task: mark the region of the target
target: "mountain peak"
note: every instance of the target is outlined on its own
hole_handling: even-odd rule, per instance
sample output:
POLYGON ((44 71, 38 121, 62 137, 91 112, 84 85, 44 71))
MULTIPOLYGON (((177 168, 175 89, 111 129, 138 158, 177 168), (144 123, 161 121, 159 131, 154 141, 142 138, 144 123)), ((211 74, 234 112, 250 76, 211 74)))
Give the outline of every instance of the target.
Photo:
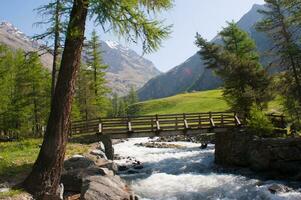
POLYGON ((7 21, 4 21, 0 23, 0 28, 5 30, 7 33, 12 34, 28 41, 31 39, 28 37, 21 31, 17 28, 11 23, 7 21))

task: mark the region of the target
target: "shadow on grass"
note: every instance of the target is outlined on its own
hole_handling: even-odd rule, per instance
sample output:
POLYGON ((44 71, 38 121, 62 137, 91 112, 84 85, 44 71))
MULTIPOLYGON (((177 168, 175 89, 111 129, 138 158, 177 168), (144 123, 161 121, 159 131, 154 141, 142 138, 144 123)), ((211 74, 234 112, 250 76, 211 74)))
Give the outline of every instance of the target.
POLYGON ((100 141, 99 136, 98 136, 95 134, 82 134, 80 135, 76 135, 72 136, 69 140, 70 143, 75 143, 86 144, 90 144, 95 143, 100 141))
POLYGON ((1 163, 0 168, 0 183, 4 183, 6 182, 11 184, 16 185, 20 184, 26 177, 30 172, 32 168, 33 164, 34 163, 18 165, 14 164, 4 165, 6 164, 1 163))

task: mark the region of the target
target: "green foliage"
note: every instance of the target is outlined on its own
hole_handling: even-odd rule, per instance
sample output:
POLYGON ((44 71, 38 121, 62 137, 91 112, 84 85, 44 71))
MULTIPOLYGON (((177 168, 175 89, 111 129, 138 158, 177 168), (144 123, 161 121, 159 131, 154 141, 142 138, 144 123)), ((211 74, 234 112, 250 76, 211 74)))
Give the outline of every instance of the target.
POLYGON ((95 19, 95 23, 102 26, 105 31, 110 30, 124 37, 128 40, 136 43, 138 38, 142 40, 143 48, 144 52, 151 52, 158 49, 162 41, 167 38, 170 32, 171 26, 166 26, 160 21, 155 19, 154 14, 159 12, 163 10, 169 9, 172 5, 171 0, 155 0, 157 1, 149 0, 113 0, 109 1, 105 0, 91 0, 89 4, 90 10, 90 18, 95 19))
POLYGON ((247 121, 248 125, 248 131, 252 134, 257 135, 262 137, 266 137, 270 136, 273 132, 274 128, 272 123, 268 118, 264 112, 256 106, 253 106, 250 111, 250 115, 247 121))
POLYGON ((284 97, 284 104, 287 112, 292 116, 294 121, 300 121, 301 115, 301 56, 300 37, 295 37, 301 32, 300 26, 301 22, 300 18, 301 8, 301 4, 300 0, 265 0, 268 9, 259 11, 264 17, 262 21, 256 25, 257 30, 264 32, 273 40, 273 46, 271 46, 271 51, 276 55, 270 64, 276 64, 277 67, 281 66, 285 71, 279 85, 279 89, 284 97))
POLYGON ((107 96, 110 91, 106 86, 105 73, 107 66, 102 64, 102 61, 100 49, 101 47, 99 38, 94 30, 92 33, 92 36, 85 46, 87 54, 86 59, 86 64, 82 64, 80 70, 78 80, 78 84, 76 92, 76 96, 75 101, 73 107, 75 109, 73 112, 73 117, 87 120, 90 119, 97 118, 101 116, 105 116, 108 114, 110 107, 110 102, 107 96))
POLYGON ((34 10, 43 18, 43 21, 35 23, 36 26, 42 26, 47 25, 48 27, 44 33, 40 34, 34 36, 34 39, 42 40, 45 39, 51 39, 51 40, 55 39, 55 34, 57 34, 58 32, 59 37, 58 39, 59 43, 62 43, 64 39, 64 34, 66 30, 66 24, 65 19, 69 13, 71 5, 70 4, 70 0, 52 0, 52 1, 45 5, 41 6, 34 10))
POLYGON ((40 136, 42 133, 42 126, 44 126, 48 117, 50 98, 50 73, 43 68, 36 53, 30 53, 27 55, 20 51, 14 52, 3 46, 1 46, 0 51, 1 56, 0 67, 1 75, 0 98, 1 102, 0 111, 0 130, 5 133, 14 132, 23 133, 19 136, 27 136, 31 135, 40 136))
POLYGON ((220 34, 224 43, 222 46, 208 42, 199 35, 197 35, 196 45, 201 48, 200 53, 203 57, 207 66, 215 71, 224 81, 223 94, 227 102, 231 107, 231 109, 246 115, 249 115, 250 109, 253 104, 255 104, 262 109, 266 107, 269 100, 270 100, 271 96, 268 89, 270 84, 270 79, 260 63, 259 58, 254 41, 250 38, 248 34, 239 28, 235 23, 231 22, 220 34))
POLYGON ((131 87, 130 91, 128 95, 124 97, 118 97, 118 96, 115 92, 111 100, 112 109, 110 114, 108 114, 112 117, 123 117, 131 115, 135 115, 137 112, 138 111, 134 109, 136 108, 131 106, 135 104, 140 101, 139 100, 138 98, 137 91, 133 88, 135 87, 131 87))
POLYGON ((227 24, 229 25, 223 29, 219 34, 222 38, 225 50, 226 50, 234 54, 238 57, 242 59, 248 59, 256 61, 258 61, 259 57, 259 56, 256 50, 256 45, 254 41, 250 38, 247 32, 243 31, 233 22, 227 24))

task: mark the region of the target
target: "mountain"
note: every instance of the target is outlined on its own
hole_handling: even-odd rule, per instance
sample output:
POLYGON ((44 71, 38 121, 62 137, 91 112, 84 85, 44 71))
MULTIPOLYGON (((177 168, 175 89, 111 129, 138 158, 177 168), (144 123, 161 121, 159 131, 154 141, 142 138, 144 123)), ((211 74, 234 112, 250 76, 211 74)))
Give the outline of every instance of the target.
POLYGON ((127 94, 131 87, 133 86, 137 89, 141 88, 144 84, 152 78, 162 73, 156 68, 152 62, 146 59, 139 55, 134 51, 128 48, 124 47, 116 42, 110 41, 102 41, 101 46, 102 54, 104 63, 108 65, 109 67, 106 75, 109 87, 119 94, 127 94))
MULTIPOLYGON (((217 88, 222 85, 222 81, 209 69, 207 69, 200 55, 196 53, 185 61, 185 62, 175 67, 169 71, 159 76, 152 79, 143 86, 138 92, 138 94, 141 100, 153 99, 158 98, 166 97, 181 93, 188 91, 199 91, 213 89, 217 88)), ((263 18, 257 11, 257 10, 266 8, 264 5, 259 5, 255 4, 250 11, 243 16, 238 22, 238 26, 249 33, 251 37, 255 40, 258 49, 261 53, 267 50, 271 43, 267 36, 263 33, 257 32, 254 27, 255 24, 263 18)), ((210 42, 219 43, 220 45, 221 41, 220 36, 217 36, 210 42)), ((262 59, 263 64, 267 62, 267 60, 262 59)))
MULTIPOLYGON (((37 41, 33 40, 27 36, 25 34, 8 22, 3 22, 1 23, 0 24, 0 43, 6 45, 14 50, 21 49, 27 52, 37 51, 42 45, 37 42, 37 41)), ((48 53, 41 55, 41 59, 42 63, 47 69, 51 70, 52 66, 52 55, 48 53)))
MULTIPOLYGON (((116 42, 110 41, 101 41, 101 48, 104 64, 108 65, 106 77, 108 86, 112 89, 112 91, 117 93, 120 95, 124 95, 128 93, 131 87, 134 87, 138 89, 144 85, 147 81, 161 73, 154 65, 152 62, 146 59, 139 55, 134 51, 128 48, 124 47, 116 42)), ((2 22, 0 25, 0 43, 5 44, 13 49, 21 49, 27 52, 33 51, 37 51, 43 46, 36 41, 31 39, 10 23, 6 22, 2 22)), ((51 70, 52 66, 52 55, 49 53, 45 53, 41 55, 41 60, 43 64, 47 69, 51 70)))

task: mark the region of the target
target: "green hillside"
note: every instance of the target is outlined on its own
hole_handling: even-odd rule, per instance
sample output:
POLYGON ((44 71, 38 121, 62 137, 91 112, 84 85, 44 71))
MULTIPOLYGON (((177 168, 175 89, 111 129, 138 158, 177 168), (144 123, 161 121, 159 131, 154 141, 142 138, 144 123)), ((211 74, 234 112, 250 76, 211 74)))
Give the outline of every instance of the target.
MULTIPOLYGON (((225 101, 222 96, 222 90, 210 90, 206 91, 190 93, 181 94, 170 97, 165 98, 146 101, 135 104, 130 107, 130 110, 136 115, 143 115, 162 114, 185 113, 199 112, 220 111, 225 111, 229 109, 229 107, 225 101)), ((280 110, 280 102, 281 101, 277 100, 270 103, 269 107, 269 111, 275 112, 280 110)))

